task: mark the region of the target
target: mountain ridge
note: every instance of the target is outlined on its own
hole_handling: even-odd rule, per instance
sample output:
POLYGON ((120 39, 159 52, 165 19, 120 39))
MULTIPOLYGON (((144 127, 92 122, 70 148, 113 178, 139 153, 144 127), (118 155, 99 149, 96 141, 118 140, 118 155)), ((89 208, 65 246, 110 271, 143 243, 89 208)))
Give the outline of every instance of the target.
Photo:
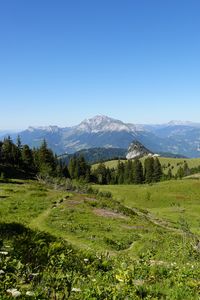
MULTIPOLYGON (((99 147, 110 148, 128 148, 129 144, 134 140, 137 140, 143 144, 146 148, 150 149, 154 152, 167 152, 184 155, 190 157, 199 157, 200 155, 199 149, 200 141, 200 124, 187 121, 171 121, 165 124, 152 125, 125 123, 119 120, 103 115, 98 115, 94 117, 84 120, 77 125, 69 127, 60 127, 55 125, 47 126, 40 126, 36 127, 30 126, 25 130, 18 133, 21 137, 22 143, 30 145, 32 147, 38 147, 45 138, 50 148, 58 154, 71 153, 84 149, 99 147)), ((10 135, 14 139, 16 139, 17 134, 15 133, 10 135)))

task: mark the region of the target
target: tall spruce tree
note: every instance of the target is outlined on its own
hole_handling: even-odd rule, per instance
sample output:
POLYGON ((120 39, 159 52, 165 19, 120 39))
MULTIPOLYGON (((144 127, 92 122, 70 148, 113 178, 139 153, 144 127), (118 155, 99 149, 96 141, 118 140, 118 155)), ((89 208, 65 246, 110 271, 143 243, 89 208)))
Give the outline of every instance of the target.
POLYGON ((13 162, 13 150, 12 152, 13 147, 13 143, 9 135, 7 139, 6 137, 3 142, 2 149, 2 160, 4 164, 11 164, 12 166, 13 162))
POLYGON ((51 149, 48 149, 46 141, 44 140, 42 144, 38 150, 37 149, 37 153, 38 165, 39 173, 44 176, 49 175, 53 176, 55 172, 56 168, 56 160, 54 155, 51 149))
POLYGON ((22 162, 23 165, 26 170, 34 171, 32 170, 34 170, 34 166, 33 153, 31 149, 30 149, 28 145, 24 145, 22 148, 21 152, 22 162))
POLYGON ((153 181, 154 165, 154 159, 151 157, 149 157, 145 159, 144 166, 144 172, 145 182, 147 183, 151 183, 153 181))
POLYGON ((132 160, 128 160, 124 165, 124 183, 129 184, 133 183, 133 165, 132 160))
POLYGON ((140 160, 136 158, 134 161, 133 166, 133 182, 136 184, 142 184, 144 180, 143 172, 143 168, 142 164, 140 160))
POLYGON ((75 179, 75 168, 76 166, 75 157, 72 157, 69 162, 68 168, 70 176, 72 179, 75 179))
POLYGON ((162 168, 159 160, 156 156, 156 158, 154 158, 153 167, 153 181, 155 182, 159 182, 161 180, 162 174, 162 168))
POLYGON ((117 176, 118 184, 123 184, 124 182, 124 176, 125 168, 124 163, 119 160, 118 162, 117 169, 117 176))

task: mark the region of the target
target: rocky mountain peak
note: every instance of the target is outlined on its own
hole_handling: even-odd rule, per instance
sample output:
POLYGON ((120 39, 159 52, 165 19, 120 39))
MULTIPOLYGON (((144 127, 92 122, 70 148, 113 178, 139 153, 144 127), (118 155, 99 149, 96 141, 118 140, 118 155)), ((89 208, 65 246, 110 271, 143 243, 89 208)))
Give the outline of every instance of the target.
POLYGON ((130 132, 131 130, 128 125, 119 120, 114 119, 103 115, 98 115, 94 117, 93 118, 87 119, 82 122, 78 125, 76 129, 78 130, 90 132, 94 133, 101 132, 106 132, 111 131, 109 132, 118 131, 126 131, 130 132))
POLYGON ((142 157, 150 154, 154 154, 143 145, 139 142, 137 141, 133 141, 130 145, 128 149, 128 152, 126 156, 127 159, 132 159, 142 157))

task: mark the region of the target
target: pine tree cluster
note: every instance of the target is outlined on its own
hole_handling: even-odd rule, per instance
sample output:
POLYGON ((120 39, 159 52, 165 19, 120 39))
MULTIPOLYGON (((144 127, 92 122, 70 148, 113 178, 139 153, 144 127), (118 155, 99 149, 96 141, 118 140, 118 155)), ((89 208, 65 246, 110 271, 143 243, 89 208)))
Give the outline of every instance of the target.
POLYGON ((65 167, 58 161, 56 157, 53 153, 47 146, 45 139, 40 147, 36 149, 32 149, 27 145, 22 145, 21 142, 20 137, 17 138, 17 142, 16 144, 12 141, 10 137, 4 139, 4 141, 0 141, 0 173, 5 172, 9 170, 8 176, 12 178, 14 176, 16 169, 22 171, 26 174, 28 178, 36 176, 36 174, 43 176, 57 176, 65 174, 65 167))
POLYGON ((160 162, 158 158, 149 157, 144 160, 144 167, 139 159, 129 160, 125 162, 119 161, 116 169, 106 167, 104 163, 100 163, 96 169, 92 172, 92 177, 95 182, 99 184, 139 184, 146 183, 157 182, 161 180, 163 174, 162 169, 160 162))

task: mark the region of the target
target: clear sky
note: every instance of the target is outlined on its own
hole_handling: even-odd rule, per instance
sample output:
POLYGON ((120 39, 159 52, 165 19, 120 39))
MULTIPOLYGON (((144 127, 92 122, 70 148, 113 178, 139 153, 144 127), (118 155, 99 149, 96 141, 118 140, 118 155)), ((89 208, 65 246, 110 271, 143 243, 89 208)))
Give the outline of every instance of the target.
POLYGON ((64 0, 7 0, 0 3, 0 129, 22 129, 28 126, 51 125, 67 126, 78 123, 83 119, 99 114, 104 114, 127 122, 138 123, 161 123, 176 119, 181 120, 200 121, 200 0, 64 0))

